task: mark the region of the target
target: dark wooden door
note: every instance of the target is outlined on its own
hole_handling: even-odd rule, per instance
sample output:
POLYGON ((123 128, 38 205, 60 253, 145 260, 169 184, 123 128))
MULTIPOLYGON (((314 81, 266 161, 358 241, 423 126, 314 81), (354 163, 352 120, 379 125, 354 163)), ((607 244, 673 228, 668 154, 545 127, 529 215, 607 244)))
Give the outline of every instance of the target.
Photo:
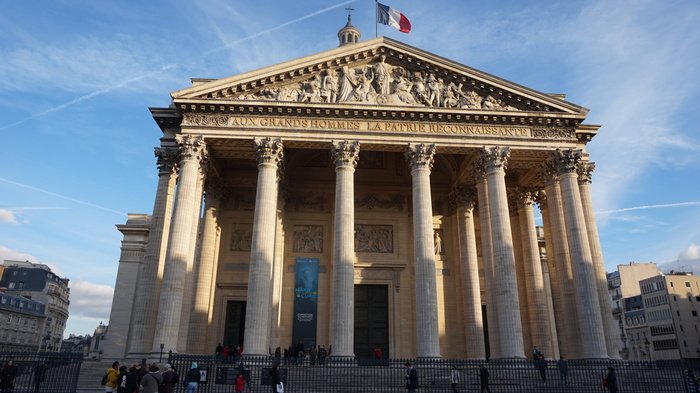
POLYGON ((382 358, 388 358, 389 354, 388 285, 355 285, 354 353, 357 358, 374 358, 377 354, 375 350, 380 350, 382 358))
POLYGON ((235 345, 244 345, 245 314, 246 312, 246 301, 227 301, 226 312, 226 316, 224 328, 224 334, 223 345, 233 349, 235 345))

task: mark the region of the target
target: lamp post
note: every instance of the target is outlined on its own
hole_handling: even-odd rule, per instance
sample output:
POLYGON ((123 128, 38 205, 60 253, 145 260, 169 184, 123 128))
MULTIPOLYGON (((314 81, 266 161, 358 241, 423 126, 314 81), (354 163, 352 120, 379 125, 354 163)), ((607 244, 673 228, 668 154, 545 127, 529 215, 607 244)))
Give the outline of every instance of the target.
POLYGON ((646 351, 649 355, 650 361, 653 361, 652 355, 650 349, 650 343, 646 336, 644 340, 644 346, 645 344, 646 351))
POLYGON ((164 345, 162 342, 160 345, 160 352, 159 363, 162 363, 162 357, 163 353, 164 345))

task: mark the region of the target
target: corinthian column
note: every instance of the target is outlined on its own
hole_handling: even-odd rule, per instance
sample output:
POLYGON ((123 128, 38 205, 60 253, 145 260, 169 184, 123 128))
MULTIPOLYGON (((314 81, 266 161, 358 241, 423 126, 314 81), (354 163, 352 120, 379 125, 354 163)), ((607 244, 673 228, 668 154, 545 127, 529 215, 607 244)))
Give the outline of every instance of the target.
POLYGON ((492 250, 491 225, 488 197, 488 193, 483 158, 480 157, 477 162, 474 168, 474 177, 476 185, 478 200, 480 231, 482 247, 482 262, 484 273, 484 281, 486 302, 487 318, 487 325, 489 349, 489 354, 491 358, 501 358, 498 328, 497 307, 495 297, 495 293, 492 250))
POLYGON ((523 259, 528 307, 529 326, 533 345, 538 347, 546 356, 552 358, 555 352, 552 343, 547 300, 535 223, 534 210, 534 203, 535 191, 529 190, 518 190, 518 212, 522 245, 523 259))
POLYGON ((467 359, 482 359, 486 357, 483 335, 483 323, 478 265, 474 219, 474 209, 476 198, 474 190, 463 187, 458 187, 453 192, 454 201, 457 207, 457 212, 459 235, 460 268, 462 279, 463 291, 461 292, 464 312, 464 324, 465 330, 467 359))
POLYGON ((191 250, 191 241, 193 221, 195 217, 193 210, 197 196, 196 191, 201 162, 206 156, 206 148, 204 140, 201 136, 185 135, 177 135, 177 141, 180 147, 180 171, 174 205, 173 215, 168 242, 156 326, 152 349, 152 353, 158 353, 161 349, 159 345, 163 344, 163 350, 177 352, 178 335, 181 323, 181 314, 186 278, 187 267, 193 264, 193 254, 191 250))
POLYGON ((415 145, 409 144, 406 153, 411 169, 412 181, 412 198, 414 225, 414 247, 416 298, 416 324, 418 349, 417 357, 424 358, 440 358, 439 343, 435 256, 430 177, 434 155, 436 150, 435 145, 427 145, 421 144, 415 145))
POLYGON ((577 310, 581 339, 581 354, 583 358, 607 358, 607 351, 603 325, 598 298, 598 292, 595 274, 581 198, 576 170, 576 165, 580 160, 582 151, 570 149, 568 150, 556 150, 553 157, 557 172, 559 176, 569 249, 571 255, 574 284, 578 301, 577 310))
POLYGON ((590 185, 593 172, 595 168, 595 164, 591 162, 579 162, 577 167, 579 187, 588 236, 592 255, 598 292, 598 297, 600 308, 605 330, 606 344, 608 357, 615 359, 620 359, 618 349, 615 344, 619 341, 619 329, 616 324, 612 315, 612 308, 609 299, 608 285, 604 263, 596 221, 590 191, 590 185))
POLYGON ((157 314, 160 285, 164 264, 168 234, 164 229, 169 227, 176 180, 175 173, 179 152, 178 148, 171 146, 155 148, 159 176, 155 200, 150 224, 148 240, 142 269, 136 291, 132 315, 133 315, 130 338, 128 342, 127 357, 140 359, 148 356, 153 344, 153 339, 155 323, 153 316, 157 314))
POLYGON ((482 155, 487 184, 493 253, 494 284, 497 289, 495 294, 498 311, 498 320, 501 357, 508 358, 524 358, 523 342, 515 262, 505 180, 505 168, 509 154, 509 148, 494 147, 482 149, 482 155))
POLYGON ((281 139, 272 139, 268 137, 255 139, 259 171, 256 195, 249 273, 245 328, 245 350, 248 355, 264 355, 268 353, 268 341, 270 317, 272 280, 272 271, 274 259, 275 236, 274 238, 277 208, 278 184, 277 172, 283 157, 283 145, 281 139))
POLYGON ((332 155, 336 168, 335 207, 335 229, 333 253, 333 269, 332 273, 333 293, 333 303, 330 330, 334 358, 354 358, 353 348, 354 342, 354 262, 355 258, 354 247, 354 174, 357 163, 360 147, 359 142, 339 141, 341 142, 333 142, 332 155))
POLYGON ((203 226, 201 238, 201 245, 194 271, 194 290, 193 307, 190 317, 190 325, 187 342, 188 352, 200 354, 207 354, 210 350, 204 337, 207 337, 207 327, 209 320, 212 290, 216 277, 216 250, 218 249, 219 233, 218 215, 223 189, 220 179, 208 179, 206 183, 206 191, 203 226))

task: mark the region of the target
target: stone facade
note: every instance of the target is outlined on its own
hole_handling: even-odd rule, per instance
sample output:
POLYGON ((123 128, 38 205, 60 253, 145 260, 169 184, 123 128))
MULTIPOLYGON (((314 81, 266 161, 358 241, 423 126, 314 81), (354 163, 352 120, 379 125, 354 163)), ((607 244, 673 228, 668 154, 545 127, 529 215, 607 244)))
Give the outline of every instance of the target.
POLYGON ((114 333, 112 320, 106 341, 114 334, 124 338, 122 348, 105 353, 105 357, 138 357, 149 351, 212 353, 217 343, 242 339, 245 353, 260 354, 291 345, 295 327, 295 265, 300 257, 318 260, 316 331, 312 344, 332 345, 334 357, 368 356, 357 346, 367 338, 357 322, 366 317, 356 314, 364 300, 354 298, 365 285, 384 287, 386 315, 379 330, 387 334, 381 350, 389 357, 454 358, 506 358, 530 356, 532 344, 544 350, 547 357, 590 358, 617 357, 606 349, 607 314, 600 293, 605 277, 587 185, 581 186, 579 166, 591 164, 585 147, 600 127, 584 123, 588 110, 564 100, 562 96, 543 94, 382 36, 365 42, 343 44, 338 48, 249 73, 216 80, 195 80, 192 87, 173 92, 171 107, 150 109, 163 134, 158 154, 160 175, 152 219, 130 226, 148 230, 137 278, 120 270, 116 288, 128 288, 122 281, 136 282, 133 305, 118 312, 128 323, 114 333), (545 217, 546 262, 543 267, 534 219, 536 201, 545 217), (166 149, 173 164, 163 167, 166 149))

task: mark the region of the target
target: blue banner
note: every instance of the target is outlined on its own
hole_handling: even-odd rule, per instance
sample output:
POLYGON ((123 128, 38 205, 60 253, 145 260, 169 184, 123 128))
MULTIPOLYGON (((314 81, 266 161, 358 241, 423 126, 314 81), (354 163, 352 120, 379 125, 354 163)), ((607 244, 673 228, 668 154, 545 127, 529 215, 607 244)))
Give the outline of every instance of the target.
POLYGON ((318 289, 318 283, 319 261, 317 258, 297 258, 295 262, 294 312, 293 331, 293 345, 297 345, 301 342, 306 349, 316 345, 317 323, 318 289))

